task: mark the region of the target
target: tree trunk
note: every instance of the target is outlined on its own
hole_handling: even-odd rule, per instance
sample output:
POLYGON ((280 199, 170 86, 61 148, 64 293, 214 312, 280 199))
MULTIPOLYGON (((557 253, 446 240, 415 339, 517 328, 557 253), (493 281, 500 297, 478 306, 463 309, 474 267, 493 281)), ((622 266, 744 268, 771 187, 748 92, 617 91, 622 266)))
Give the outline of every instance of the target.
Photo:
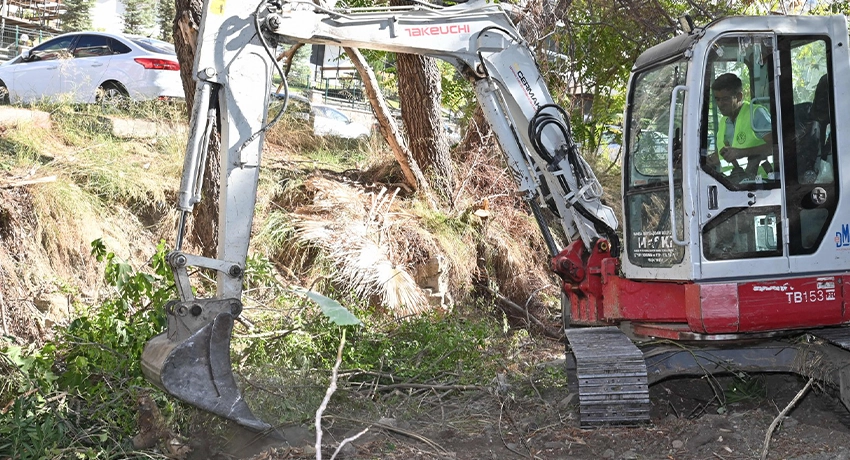
MULTIPOLYGON (((441 76, 435 60, 429 57, 397 53, 398 90, 402 116, 412 156, 423 172, 430 185, 440 197, 451 204, 454 180, 452 164, 447 140, 443 132, 441 112, 441 76)), ((390 0, 390 6, 397 6, 408 4, 403 0, 390 0)))
MULTIPOLYGON (((198 247, 204 257, 216 258, 218 233, 218 204, 220 192, 220 134, 216 125, 209 143, 202 190, 203 199, 195 206, 192 222, 186 230, 190 242, 198 247)), ((174 42, 184 90, 188 117, 192 115, 196 83, 192 76, 203 3, 201 0, 177 0, 173 25, 174 42)))
POLYGON ((358 71, 379 126, 380 131, 390 147, 403 172, 406 184, 415 190, 420 190, 429 202, 433 202, 430 187, 412 154, 405 144, 395 120, 391 115, 385 99, 379 89, 376 78, 372 70, 368 65, 359 50, 355 48, 343 48, 358 71))

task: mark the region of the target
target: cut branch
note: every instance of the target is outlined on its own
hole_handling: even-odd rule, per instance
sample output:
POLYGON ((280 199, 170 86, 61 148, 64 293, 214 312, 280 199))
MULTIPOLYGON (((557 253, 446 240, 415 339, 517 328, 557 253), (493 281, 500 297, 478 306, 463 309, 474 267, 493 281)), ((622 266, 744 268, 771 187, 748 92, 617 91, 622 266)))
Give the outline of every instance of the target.
POLYGON ((331 397, 337 388, 338 373, 342 360, 342 354, 344 349, 346 333, 345 328, 342 328, 342 335, 338 349, 336 361, 332 371, 331 379, 324 398, 316 412, 315 418, 316 440, 315 446, 316 452, 316 459, 321 460, 322 456, 321 446, 322 434, 322 427, 321 423, 322 415, 326 409, 331 397))
POLYGON ((48 176, 39 178, 10 182, 3 184, 0 188, 13 188, 36 184, 47 183, 56 181, 57 177, 55 176, 48 176))
POLYGON ((769 449, 770 440, 775 429, 778 424, 796 404, 806 393, 811 387, 815 379, 812 376, 806 384, 780 413, 773 421, 769 427, 765 437, 761 460, 765 460, 767 457, 769 449))
POLYGON ((481 284, 481 286, 494 296, 500 303, 526 318, 532 323, 541 328, 546 336, 555 339, 559 340, 562 338, 562 334, 558 330, 549 327, 543 323, 537 318, 525 309, 499 293, 492 289, 488 286, 481 284))
POLYGON ((378 88, 377 80, 373 71, 357 48, 344 47, 344 49, 360 75, 362 81, 380 130, 383 136, 389 145, 404 174, 406 184, 415 190, 420 190, 426 198, 432 205, 436 205, 429 185, 401 135, 395 120, 391 115, 386 101, 378 88))
POLYGON ((389 391, 397 389, 425 389, 439 391, 448 391, 452 390, 463 391, 473 391, 482 390, 484 387, 476 385, 450 385, 430 384, 398 383, 400 384, 379 385, 374 388, 375 391, 389 391))

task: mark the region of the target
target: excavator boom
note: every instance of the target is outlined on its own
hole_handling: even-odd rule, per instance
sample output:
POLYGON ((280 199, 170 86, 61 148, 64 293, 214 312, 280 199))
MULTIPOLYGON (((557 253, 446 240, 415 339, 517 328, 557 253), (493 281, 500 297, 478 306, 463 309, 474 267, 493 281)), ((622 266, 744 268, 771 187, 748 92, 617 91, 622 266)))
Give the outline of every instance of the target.
POLYGON ((180 298, 167 307, 168 331, 150 341, 143 355, 143 367, 149 380, 180 399, 256 430, 270 428, 255 418, 237 390, 228 359, 230 332, 241 309, 242 275, 249 245, 270 90, 270 78, 276 66, 273 49, 278 42, 328 43, 431 56, 447 60, 468 77, 503 150, 507 164, 517 181, 519 190, 531 206, 553 256, 561 250, 543 218, 541 204, 560 217, 562 229, 569 240, 589 242, 604 237, 616 240, 617 221, 612 210, 601 202, 602 188, 571 137, 568 115, 554 103, 528 47, 501 6, 479 2, 444 8, 423 4, 405 7, 332 10, 304 1, 262 3, 252 8, 241 2, 209 1, 205 3, 194 70, 197 87, 178 203, 181 214, 176 250, 169 256, 180 298), (185 220, 200 198, 209 139, 214 120, 220 121, 221 146, 218 254, 215 260, 181 252, 185 220), (188 266, 216 270, 218 291, 213 299, 195 299, 189 280, 188 266))

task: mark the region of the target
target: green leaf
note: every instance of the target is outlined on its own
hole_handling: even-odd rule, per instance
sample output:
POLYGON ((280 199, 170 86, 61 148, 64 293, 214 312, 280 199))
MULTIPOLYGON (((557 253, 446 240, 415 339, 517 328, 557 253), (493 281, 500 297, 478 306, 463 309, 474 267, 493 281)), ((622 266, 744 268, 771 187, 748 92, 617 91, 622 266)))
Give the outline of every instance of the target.
POLYGON ((336 301, 318 293, 298 287, 292 289, 293 291, 300 295, 308 298, 318 304, 321 308, 323 314, 334 324, 342 326, 363 324, 362 322, 344 307, 336 301))

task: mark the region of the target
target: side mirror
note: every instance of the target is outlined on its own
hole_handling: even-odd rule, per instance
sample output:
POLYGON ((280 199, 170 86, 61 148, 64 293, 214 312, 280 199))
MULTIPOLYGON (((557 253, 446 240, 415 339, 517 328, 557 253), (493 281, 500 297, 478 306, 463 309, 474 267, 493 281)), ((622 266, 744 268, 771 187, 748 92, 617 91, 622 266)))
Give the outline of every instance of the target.
POLYGON ((21 55, 22 61, 29 61, 32 59, 32 55, 30 50, 26 50, 28 51, 24 51, 21 55))

